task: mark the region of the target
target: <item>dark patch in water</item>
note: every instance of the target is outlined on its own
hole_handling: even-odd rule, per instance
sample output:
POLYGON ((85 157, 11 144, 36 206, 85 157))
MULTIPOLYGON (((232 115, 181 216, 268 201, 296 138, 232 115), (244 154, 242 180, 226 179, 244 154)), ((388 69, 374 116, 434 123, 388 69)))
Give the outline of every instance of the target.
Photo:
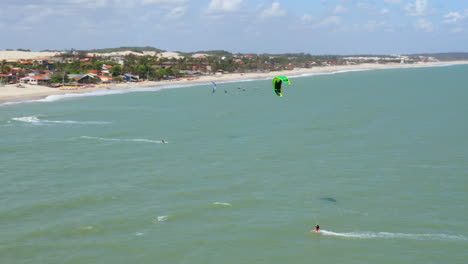
POLYGON ((321 200, 333 202, 337 202, 337 200, 333 198, 329 197, 323 197, 319 199, 321 200))

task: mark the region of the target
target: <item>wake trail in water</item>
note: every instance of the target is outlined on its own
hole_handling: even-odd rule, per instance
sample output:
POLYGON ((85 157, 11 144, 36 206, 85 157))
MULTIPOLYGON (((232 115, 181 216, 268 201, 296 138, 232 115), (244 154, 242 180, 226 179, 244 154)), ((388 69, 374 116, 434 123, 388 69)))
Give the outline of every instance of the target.
POLYGON ((62 120, 49 120, 41 119, 37 116, 27 116, 25 117, 11 118, 12 121, 28 123, 37 125, 46 124, 70 124, 91 125, 101 125, 110 124, 110 122, 94 121, 82 121, 62 120))
POLYGON ((349 238, 360 239, 399 239, 422 240, 429 240, 452 241, 468 241, 468 237, 460 235, 436 234, 409 234, 401 233, 379 232, 355 232, 343 233, 335 232, 324 230, 320 230, 319 233, 323 235, 330 236, 349 238))
POLYGON ((86 136, 82 136, 79 138, 85 139, 102 141, 106 141, 125 142, 140 142, 158 144, 165 144, 169 142, 162 140, 141 139, 127 139, 109 138, 96 137, 86 136))
POLYGON ((233 206, 229 203, 223 202, 214 202, 213 205, 217 205, 228 206, 233 206))

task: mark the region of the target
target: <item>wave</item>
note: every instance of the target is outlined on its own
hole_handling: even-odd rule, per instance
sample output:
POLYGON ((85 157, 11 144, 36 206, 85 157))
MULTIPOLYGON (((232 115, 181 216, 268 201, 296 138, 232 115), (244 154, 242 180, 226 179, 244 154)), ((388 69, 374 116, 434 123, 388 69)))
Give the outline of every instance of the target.
POLYGON ((90 230, 97 229, 93 226, 83 226, 85 227, 81 227, 80 230, 84 230, 89 231, 90 230))
POLYGON ((168 141, 162 140, 141 139, 126 139, 108 138, 96 137, 86 136, 82 136, 79 138, 86 139, 104 141, 108 141, 127 142, 141 142, 159 144, 164 144, 168 143, 168 141))
POLYGON ((167 220, 169 216, 168 215, 165 215, 161 216, 156 216, 158 217, 154 220, 158 222, 163 222, 167 220))
POLYGON ((431 240, 454 241, 467 241, 468 237, 460 235, 436 234, 407 234, 401 233, 379 232, 357 232, 341 233, 324 230, 320 230, 319 233, 323 235, 340 237, 360 239, 399 239, 422 240, 431 240))
POLYGON ((110 122, 94 121, 80 121, 60 120, 49 120, 41 119, 37 116, 27 116, 25 117, 11 118, 12 121, 25 122, 25 123, 38 124, 47 124, 45 123, 54 124, 90 124, 97 125, 110 124, 110 122))
POLYGON ((160 90, 164 88, 163 86, 159 87, 154 87, 140 88, 118 89, 100 90, 89 92, 81 93, 77 93, 57 95, 53 95, 47 96, 46 98, 34 100, 32 101, 36 102, 52 102, 67 99, 86 97, 100 96, 120 94, 139 91, 156 91, 160 90))
POLYGON ((233 206, 229 203, 221 202, 214 202, 213 205, 218 205, 229 206, 233 206))
POLYGON ((203 85, 199 83, 190 83, 188 84, 170 84, 159 86, 137 87, 132 88, 112 89, 99 90, 87 92, 79 93, 75 93, 55 95, 50 95, 46 97, 41 99, 25 100, 5 102, 0 105, 11 105, 23 103, 44 102, 53 102, 67 99, 71 99, 85 97, 103 96, 110 95, 130 93, 134 92, 138 92, 159 91, 165 89, 182 88, 203 85))

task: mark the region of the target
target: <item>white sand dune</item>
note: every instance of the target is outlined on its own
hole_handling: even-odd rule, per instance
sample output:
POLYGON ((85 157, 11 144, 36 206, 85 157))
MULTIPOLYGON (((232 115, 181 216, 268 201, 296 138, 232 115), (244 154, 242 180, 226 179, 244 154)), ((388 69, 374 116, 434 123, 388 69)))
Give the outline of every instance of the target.
MULTIPOLYGON (((8 61, 17 60, 22 60, 42 58, 49 58, 58 55, 62 54, 64 52, 47 52, 43 51, 39 52, 30 51, 32 52, 24 51, 16 51, 0 50, 0 60, 10 60, 8 61)), ((124 51, 105 53, 88 53, 91 55, 102 56, 106 57, 107 56, 124 56, 129 55, 142 56, 140 55, 147 56, 153 56, 163 58, 175 58, 177 59, 185 57, 176 52, 163 52, 159 53, 154 51, 145 51, 141 53, 128 50, 124 51)))
POLYGON ((24 51, 14 51, 0 50, 0 60, 25 60, 29 59, 46 58, 61 54, 61 52, 46 52, 42 51, 40 52, 36 52, 30 51, 32 52, 24 51))

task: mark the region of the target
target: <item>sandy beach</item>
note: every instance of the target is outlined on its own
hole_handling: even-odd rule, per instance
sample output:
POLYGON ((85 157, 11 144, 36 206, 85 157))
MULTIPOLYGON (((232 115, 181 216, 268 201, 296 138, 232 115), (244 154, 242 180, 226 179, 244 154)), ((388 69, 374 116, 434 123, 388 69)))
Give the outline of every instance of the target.
POLYGON ((468 64, 468 61, 446 61, 442 62, 433 62, 410 64, 401 64, 397 63, 391 64, 365 64, 337 66, 327 66, 308 68, 303 68, 286 71, 279 71, 264 73, 233 73, 218 75, 210 75, 188 78, 184 78, 177 80, 156 81, 135 82, 101 85, 97 85, 93 87, 76 89, 67 89, 51 88, 46 86, 22 84, 23 88, 20 88, 15 84, 0 86, 0 103, 23 101, 45 98, 51 95, 59 95, 77 93, 85 93, 98 90, 127 89, 141 87, 150 87, 165 86, 173 84, 182 85, 191 84, 196 85, 213 81, 218 82, 233 81, 251 79, 264 79, 279 75, 290 76, 298 76, 306 74, 323 73, 358 70, 401 68, 427 67, 460 64, 468 64))

